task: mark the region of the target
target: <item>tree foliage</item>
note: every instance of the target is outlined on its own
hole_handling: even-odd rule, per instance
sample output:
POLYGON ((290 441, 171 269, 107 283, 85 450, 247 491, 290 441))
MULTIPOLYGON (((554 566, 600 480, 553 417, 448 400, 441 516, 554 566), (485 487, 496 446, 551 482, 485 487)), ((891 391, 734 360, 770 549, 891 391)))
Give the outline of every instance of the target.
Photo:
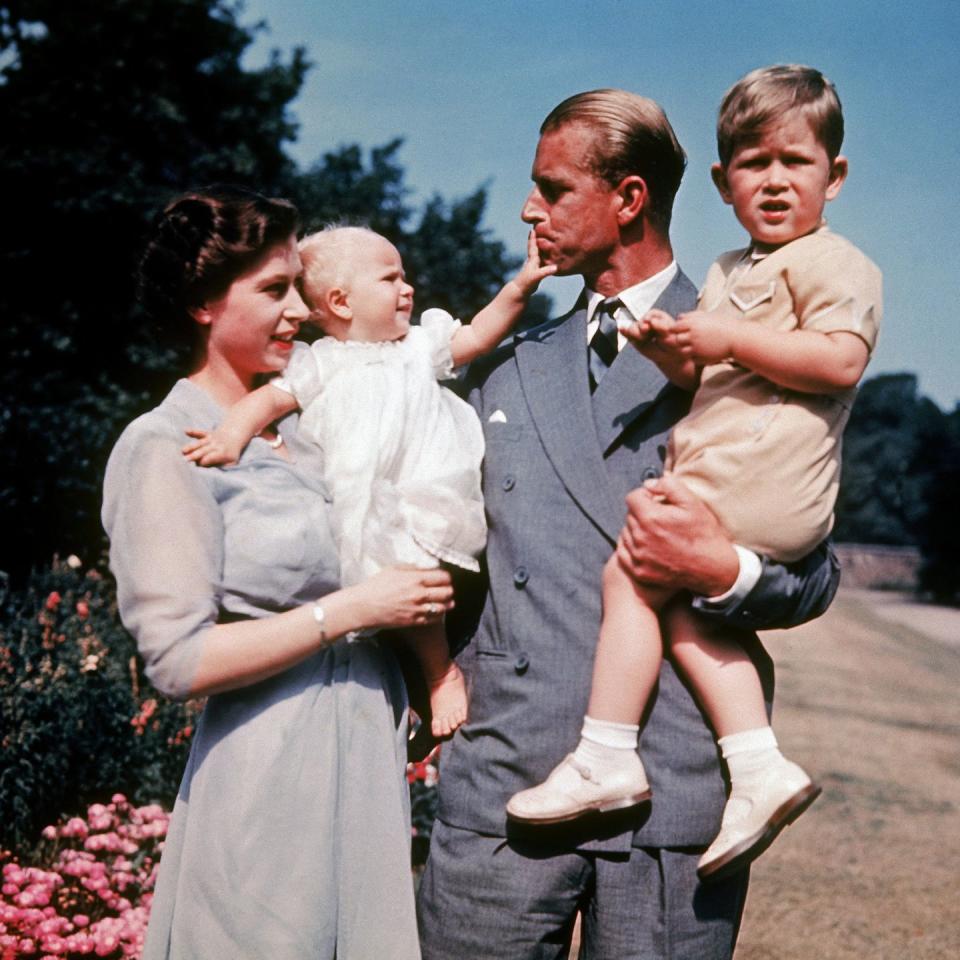
POLYGON ((920 587, 939 601, 957 603, 960 599, 960 514, 957 510, 955 498, 960 490, 960 405, 946 419, 946 428, 936 468, 926 493, 925 508, 916 533, 924 557, 920 572, 920 587))
POLYGON ((270 189, 292 166, 281 147, 297 130, 286 107, 298 90, 308 64, 299 49, 286 62, 276 55, 263 70, 244 70, 240 59, 258 29, 239 26, 233 5, 216 0, 24 0, 0 6, 0 36, 5 64, 0 75, 0 165, 5 228, 0 235, 0 261, 8 281, 0 289, 0 341, 6 361, 0 373, 0 523, 21 530, 21 538, 6 537, 0 569, 48 558, 56 548, 80 552, 99 536, 97 484, 108 450, 120 427, 169 381, 172 356, 159 350, 133 302, 132 277, 136 254, 148 219, 169 196, 186 187, 216 180, 254 182, 270 189))
POLYGON ((878 376, 866 382, 860 390, 844 438, 842 475, 834 538, 850 542, 919 546, 924 559, 920 586, 943 599, 956 596, 960 587, 960 565, 957 558, 960 533, 952 501, 960 481, 960 410, 946 416, 933 402, 919 393, 916 375, 904 373, 878 376))
POLYGON ((309 66, 303 49, 277 54, 258 70, 245 67, 241 59, 262 26, 241 24, 242 5, 220 0, 22 0, 0 4, 0 185, 5 221, 0 241, 0 262, 9 281, 0 288, 1 342, 6 362, 0 373, 0 525, 20 535, 6 537, 0 550, 0 569, 21 573, 59 551, 90 556, 100 539, 99 490, 106 457, 123 424, 156 402, 183 369, 179 355, 147 321, 134 303, 133 272, 147 222, 166 200, 185 189, 224 180, 295 198, 309 227, 331 220, 365 221, 394 240, 403 253, 421 305, 447 305, 466 317, 487 300, 513 262, 481 226, 485 191, 450 205, 435 197, 418 217, 409 206, 395 141, 371 151, 367 159, 356 145, 330 152, 301 172, 284 151, 298 130, 290 110, 309 66))

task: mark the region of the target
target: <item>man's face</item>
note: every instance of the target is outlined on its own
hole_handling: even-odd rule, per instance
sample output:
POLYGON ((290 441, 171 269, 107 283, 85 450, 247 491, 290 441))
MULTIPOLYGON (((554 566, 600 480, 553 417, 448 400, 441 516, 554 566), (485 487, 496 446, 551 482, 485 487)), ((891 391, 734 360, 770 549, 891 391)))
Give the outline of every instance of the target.
POLYGON ((543 134, 538 144, 531 175, 534 184, 521 213, 522 219, 533 226, 542 263, 556 265, 558 275, 584 275, 588 281, 609 266, 610 256, 620 242, 617 212, 621 204, 617 190, 587 170, 586 158, 592 154, 594 133, 584 124, 572 122, 543 134))

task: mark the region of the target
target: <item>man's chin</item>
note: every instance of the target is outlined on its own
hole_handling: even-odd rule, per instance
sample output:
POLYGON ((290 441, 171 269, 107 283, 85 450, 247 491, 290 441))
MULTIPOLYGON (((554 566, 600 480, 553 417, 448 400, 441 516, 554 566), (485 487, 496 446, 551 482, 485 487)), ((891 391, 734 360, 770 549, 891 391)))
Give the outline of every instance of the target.
POLYGON ((552 260, 545 260, 544 265, 550 264, 556 266, 556 272, 551 276, 559 277, 579 275, 580 271, 578 265, 560 261, 552 260))

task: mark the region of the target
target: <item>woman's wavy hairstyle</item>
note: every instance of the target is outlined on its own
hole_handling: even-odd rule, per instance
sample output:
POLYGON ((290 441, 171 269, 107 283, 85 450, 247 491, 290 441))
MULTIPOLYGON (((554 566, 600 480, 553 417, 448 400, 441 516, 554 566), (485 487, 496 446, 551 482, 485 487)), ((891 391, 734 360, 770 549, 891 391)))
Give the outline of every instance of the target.
POLYGON ((192 310, 226 293, 232 282, 252 266, 269 248, 290 238, 299 228, 299 216, 296 208, 287 200, 267 197, 249 189, 228 185, 216 185, 177 196, 167 204, 153 222, 138 268, 138 298, 155 323, 173 328, 167 332, 189 337, 196 329, 191 316, 192 310))

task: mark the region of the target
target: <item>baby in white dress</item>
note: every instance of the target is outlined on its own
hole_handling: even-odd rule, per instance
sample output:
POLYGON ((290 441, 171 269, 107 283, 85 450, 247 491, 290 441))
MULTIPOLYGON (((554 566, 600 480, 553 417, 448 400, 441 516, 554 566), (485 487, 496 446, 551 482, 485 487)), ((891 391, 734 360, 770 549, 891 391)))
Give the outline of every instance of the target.
MULTIPOLYGON (((333 498, 334 535, 340 551, 342 583, 348 587, 388 565, 401 564, 429 567, 444 562, 475 571, 487 536, 480 483, 483 437, 480 422, 470 406, 439 383, 458 367, 493 349, 508 333, 543 278, 556 271, 554 266, 541 266, 532 233, 523 269, 465 326, 442 310, 426 310, 419 326, 410 326, 414 289, 406 282, 399 252, 389 240, 363 227, 331 227, 302 239, 303 295, 325 336, 311 345, 293 342, 291 359, 283 375, 234 404, 214 432, 188 431, 195 440, 183 448, 185 456, 203 466, 235 462, 250 439, 284 414, 301 409, 299 434, 316 442, 324 453, 324 479, 333 498)), ((411 644, 423 671, 429 694, 434 738, 448 737, 466 719, 467 701, 463 676, 451 657, 441 621, 412 630, 411 644)))

